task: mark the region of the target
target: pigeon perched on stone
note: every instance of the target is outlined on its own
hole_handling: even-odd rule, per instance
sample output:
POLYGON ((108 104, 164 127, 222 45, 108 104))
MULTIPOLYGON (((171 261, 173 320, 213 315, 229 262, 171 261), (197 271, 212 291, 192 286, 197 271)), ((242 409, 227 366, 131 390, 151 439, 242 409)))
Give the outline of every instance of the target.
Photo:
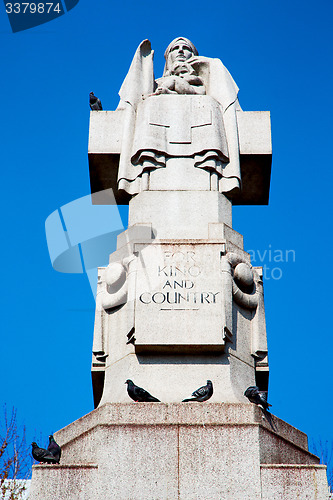
POLYGON ((91 110, 103 110, 102 105, 100 99, 96 96, 95 96, 93 92, 90 92, 90 106, 91 110))
POLYGON ((154 397, 145 390, 144 389, 137 386, 133 383, 133 381, 128 379, 125 383, 127 384, 127 390, 128 394, 132 400, 133 399, 136 402, 159 402, 161 401, 154 397))
POLYGON ((201 402, 206 401, 212 397, 213 393, 213 385, 211 381, 207 379, 207 385, 201 387, 192 393, 193 398, 184 399, 182 402, 196 401, 201 402))
POLYGON ((50 435, 49 438, 49 444, 47 450, 48 451, 52 454, 57 461, 57 463, 60 463, 61 453, 61 449, 54 439, 53 435, 50 435))
POLYGON ((53 464, 59 463, 57 461, 57 460, 53 454, 49 451, 45 449, 41 448, 39 448, 36 442, 32 442, 32 455, 35 460, 42 463, 53 464))
POLYGON ((256 386, 249 386, 244 393, 244 394, 249 400, 249 401, 262 407, 263 409, 268 411, 268 407, 272 406, 267 401, 267 392, 265 391, 260 391, 258 387, 256 386))
POLYGON ((277 427, 270 412, 269 413, 268 407, 273 406, 267 402, 267 391, 260 391, 257 386, 251 386, 244 391, 244 395, 249 399, 249 401, 259 406, 263 412, 263 414, 273 430, 277 432, 277 427))

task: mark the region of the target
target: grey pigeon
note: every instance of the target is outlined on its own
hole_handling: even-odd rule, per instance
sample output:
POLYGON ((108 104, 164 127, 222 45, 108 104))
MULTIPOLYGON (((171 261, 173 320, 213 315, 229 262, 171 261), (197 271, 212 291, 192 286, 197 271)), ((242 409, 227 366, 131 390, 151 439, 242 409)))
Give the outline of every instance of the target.
POLYGON ((244 394, 249 400, 249 401, 262 407, 263 409, 268 411, 268 407, 272 406, 267 401, 267 392, 265 391, 260 391, 258 387, 256 386, 249 386, 244 393, 244 394))
POLYGON ((36 442, 32 442, 32 455, 35 460, 42 463, 55 464, 57 463, 57 460, 50 451, 47 450, 42 448, 39 448, 36 442))
POLYGON ((102 105, 100 99, 96 96, 95 96, 93 92, 90 92, 90 99, 89 101, 91 110, 103 110, 102 105))
POLYGON ((127 390, 128 394, 132 400, 133 399, 136 402, 159 402, 161 401, 154 397, 145 390, 144 389, 137 386, 132 382, 134 381, 127 379, 129 380, 126 380, 125 384, 127 384, 127 390))
POLYGON ((53 435, 50 435, 49 438, 49 444, 47 450, 48 451, 52 454, 57 461, 57 463, 60 463, 61 453, 61 449, 54 439, 53 435))
POLYGON ((249 401, 259 406, 263 412, 266 419, 274 431, 277 432, 277 427, 270 412, 269 413, 268 407, 273 406, 267 402, 267 391, 260 391, 257 386, 249 386, 243 394, 249 399, 249 401))
POLYGON ((184 399, 182 402, 196 401, 201 402, 206 401, 212 397, 213 393, 213 386, 212 381, 208 380, 207 381, 207 385, 201 387, 192 393, 193 398, 184 399))

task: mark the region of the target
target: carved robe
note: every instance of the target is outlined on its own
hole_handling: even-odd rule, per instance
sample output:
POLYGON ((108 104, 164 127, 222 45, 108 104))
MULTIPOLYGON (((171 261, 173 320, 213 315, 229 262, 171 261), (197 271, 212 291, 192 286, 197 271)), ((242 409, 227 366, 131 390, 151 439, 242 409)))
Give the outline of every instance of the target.
POLYGON ((182 95, 166 94, 147 97, 154 92, 156 86, 153 71, 153 53, 150 47, 148 39, 139 46, 134 57, 128 74, 119 92, 121 99, 119 108, 125 108, 125 121, 123 131, 123 144, 120 160, 118 176, 118 187, 133 195, 142 191, 141 182, 143 173, 166 167, 168 158, 187 157, 193 158, 193 176, 197 167, 218 174, 218 191, 230 194, 241 187, 236 111, 239 107, 237 96, 238 88, 231 76, 220 60, 196 56, 187 61, 193 68, 204 83, 207 95, 182 95))

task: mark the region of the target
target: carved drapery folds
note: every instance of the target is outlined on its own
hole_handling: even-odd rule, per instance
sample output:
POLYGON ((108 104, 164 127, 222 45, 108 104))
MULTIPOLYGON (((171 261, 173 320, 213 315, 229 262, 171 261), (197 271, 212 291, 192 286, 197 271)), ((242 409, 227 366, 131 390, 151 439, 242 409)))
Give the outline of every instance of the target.
POLYGON ((189 157, 193 159, 195 167, 216 171, 221 178, 224 164, 228 163, 229 153, 221 108, 216 100, 209 96, 175 95, 161 95, 150 97, 140 102, 137 108, 135 133, 134 135, 131 162, 136 168, 151 169, 166 167, 166 160, 170 157, 189 157))

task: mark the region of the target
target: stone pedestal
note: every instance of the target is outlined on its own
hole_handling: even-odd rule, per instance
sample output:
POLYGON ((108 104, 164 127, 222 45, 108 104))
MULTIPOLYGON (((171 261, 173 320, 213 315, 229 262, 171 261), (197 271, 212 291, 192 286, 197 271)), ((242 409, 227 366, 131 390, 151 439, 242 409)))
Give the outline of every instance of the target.
POLYGON ((186 192, 158 193, 149 191, 140 194, 130 202, 130 228, 118 237, 118 250, 111 255, 108 268, 99 268, 92 368, 95 405, 111 402, 128 402, 128 396, 124 386, 125 380, 131 379, 163 402, 180 402, 209 379, 214 383, 213 402, 247 402, 243 392, 247 386, 259 384, 265 391, 268 381, 267 345, 260 269, 252 268, 249 256, 243 249, 243 237, 231 228, 231 202, 223 195, 216 192, 186 192), (254 278, 253 288, 249 294, 238 290, 243 300, 238 300, 233 275, 239 262, 254 278), (151 206, 160 207, 160 210, 151 211, 151 206))
POLYGON ((296 499, 323 500, 328 498, 325 466, 319 465, 319 459, 307 451, 307 438, 303 433, 273 416, 277 429, 275 433, 264 419, 261 410, 252 404, 201 403, 174 404, 150 403, 105 404, 58 432, 54 435, 64 451, 60 466, 34 465, 30 496, 30 500, 62 500, 67 497, 73 500, 103 500, 113 498, 119 500, 222 500, 289 500, 296 499))

